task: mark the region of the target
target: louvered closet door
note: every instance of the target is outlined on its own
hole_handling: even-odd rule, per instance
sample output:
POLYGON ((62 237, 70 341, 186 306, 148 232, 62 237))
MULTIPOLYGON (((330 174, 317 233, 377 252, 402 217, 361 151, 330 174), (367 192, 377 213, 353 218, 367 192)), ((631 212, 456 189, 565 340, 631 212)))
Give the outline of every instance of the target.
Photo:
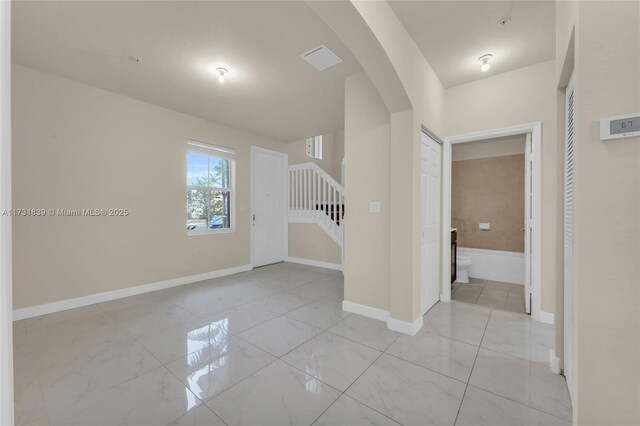
POLYGON ((564 203, 564 374, 567 380, 569 390, 571 394, 572 386, 572 335, 573 265, 573 227, 574 205, 574 193, 573 189, 574 177, 574 110, 575 100, 574 79, 573 74, 566 90, 566 127, 565 150, 565 180, 564 203))

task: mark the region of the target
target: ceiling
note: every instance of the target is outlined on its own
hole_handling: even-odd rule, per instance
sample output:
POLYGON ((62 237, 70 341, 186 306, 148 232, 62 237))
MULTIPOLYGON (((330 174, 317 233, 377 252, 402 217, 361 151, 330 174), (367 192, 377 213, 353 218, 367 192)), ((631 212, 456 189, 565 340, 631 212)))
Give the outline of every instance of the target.
POLYGON ((42 2, 14 2, 12 8, 12 45, 14 62, 208 120, 261 134, 286 142, 335 131, 344 128, 344 78, 361 70, 360 66, 342 42, 304 2, 239 2, 225 1, 203 2, 68 2, 46 1, 42 2), (321 72, 299 58, 300 54, 322 43, 326 45, 343 59, 342 63, 321 72), (230 71, 225 84, 221 85, 210 71, 217 66, 227 67, 230 71), (141 62, 132 61, 127 57, 139 57, 141 62))
POLYGON ((493 1, 477 0, 479 1, 389 1, 391 7, 414 40, 445 87, 458 85, 555 58, 555 1, 545 1, 505 0, 493 1), (489 52, 494 55, 489 72, 481 72, 477 58, 489 52), (504 17, 510 17, 511 21, 506 26, 499 26, 498 21, 504 17))

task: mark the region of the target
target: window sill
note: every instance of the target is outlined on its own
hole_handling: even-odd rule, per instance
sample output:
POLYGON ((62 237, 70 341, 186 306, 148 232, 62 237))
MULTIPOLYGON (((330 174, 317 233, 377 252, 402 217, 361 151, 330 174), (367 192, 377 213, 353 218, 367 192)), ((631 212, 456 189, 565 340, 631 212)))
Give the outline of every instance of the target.
POLYGON ((231 228, 230 229, 210 230, 191 231, 187 231, 187 236, 196 236, 207 235, 226 234, 235 233, 235 229, 231 228))

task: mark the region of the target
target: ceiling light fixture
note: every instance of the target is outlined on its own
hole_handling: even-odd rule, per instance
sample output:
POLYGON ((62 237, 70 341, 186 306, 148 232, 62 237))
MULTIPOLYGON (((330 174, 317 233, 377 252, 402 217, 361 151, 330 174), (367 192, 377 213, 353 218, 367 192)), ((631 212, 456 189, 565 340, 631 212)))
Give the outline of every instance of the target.
POLYGON ((223 84, 225 81, 225 76, 228 72, 228 69, 221 67, 216 68, 216 70, 218 74, 218 80, 220 84, 223 84))
POLYGON ((494 55, 490 54, 486 54, 478 58, 478 62, 481 62, 481 71, 483 72, 487 72, 490 68, 489 60, 490 61, 494 55))

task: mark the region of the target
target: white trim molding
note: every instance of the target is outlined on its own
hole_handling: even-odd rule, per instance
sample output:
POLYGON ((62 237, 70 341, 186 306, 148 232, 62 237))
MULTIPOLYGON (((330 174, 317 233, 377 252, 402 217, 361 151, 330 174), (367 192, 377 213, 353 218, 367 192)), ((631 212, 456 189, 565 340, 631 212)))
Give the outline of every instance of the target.
POLYGON ((387 320, 387 327, 388 329, 412 336, 416 335, 419 330, 423 327, 423 317, 421 314, 416 320, 412 322, 408 322, 400 320, 390 317, 387 320))
POLYGON ((548 324, 554 324, 554 313, 552 313, 544 311, 540 311, 540 315, 538 321, 548 324))
POLYGON ((390 317, 389 311, 344 300, 342 303, 342 308, 344 311, 381 321, 386 322, 388 329, 408 335, 414 336, 423 326, 423 318, 421 314, 414 322, 408 322, 390 317))
POLYGON ((251 270, 254 268, 250 265, 243 265, 235 267, 188 276, 111 291, 100 293, 69 299, 13 310, 13 320, 15 321, 33 317, 62 311, 104 302, 170 288, 234 274, 251 270))
POLYGON ((541 206, 542 134, 542 125, 540 121, 526 124, 453 136, 445 138, 443 149, 443 188, 442 229, 442 250, 443 256, 442 291, 441 301, 451 301, 450 272, 450 262, 447 254, 450 253, 451 237, 451 152, 453 144, 531 133, 532 149, 532 237, 531 264, 531 315, 534 320, 541 322, 541 238, 542 210, 541 206))
POLYGON ((363 316, 381 321, 387 321, 389 317, 389 311, 364 305, 349 301, 343 300, 342 304, 342 308, 344 311, 356 314, 363 316))
POLYGON ((515 252, 472 248, 458 247, 457 255, 471 257, 472 263, 468 271, 470 277, 488 280, 524 285, 525 277, 525 262, 524 253, 520 252, 515 252))
POLYGON ((287 257, 286 260, 288 262, 300 264, 309 266, 313 266, 328 269, 342 271, 342 266, 341 264, 325 262, 316 260, 303 258, 293 257, 287 257))
POLYGON ((550 349, 550 358, 549 360, 552 373, 559 375, 561 374, 560 359, 556 354, 554 348, 550 349))

